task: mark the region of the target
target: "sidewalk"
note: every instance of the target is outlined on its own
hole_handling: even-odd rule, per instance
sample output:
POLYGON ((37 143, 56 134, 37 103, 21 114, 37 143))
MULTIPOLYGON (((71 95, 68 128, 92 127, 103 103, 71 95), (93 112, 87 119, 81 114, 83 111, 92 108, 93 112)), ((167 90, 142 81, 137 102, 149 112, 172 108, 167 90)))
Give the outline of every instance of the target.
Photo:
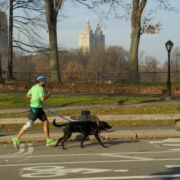
MULTIPOLYGON (((174 138, 180 138, 180 132, 175 130, 173 126, 154 126, 148 127, 150 126, 146 127, 135 127, 117 128, 113 128, 108 131, 110 132, 101 132, 100 135, 101 138, 109 140, 118 139, 126 140, 143 139, 153 139, 174 138)), ((22 142, 35 141, 33 142, 40 141, 45 141, 45 136, 43 132, 43 130, 29 130, 22 136, 21 141, 22 142)), ((0 135, 0 143, 12 143, 12 137, 16 136, 18 132, 16 131, 12 131, 14 132, 1 132, 0 135)), ((51 138, 56 140, 60 138, 63 134, 62 132, 62 128, 56 128, 54 129, 50 129, 50 134, 51 138)), ((79 133, 73 133, 70 139, 73 140, 77 140, 82 139, 82 135, 79 133)), ((95 138, 92 134, 89 138, 91 140, 95 140, 95 138)))
MULTIPOLYGON (((106 139, 147 139, 170 138, 180 138, 180 132, 175 130, 175 126, 145 126, 141 127, 122 127, 116 128, 112 127, 112 129, 110 129, 108 133, 102 131, 100 135, 106 139)), ((108 121, 109 120, 113 121, 130 120, 134 121, 139 120, 149 120, 180 119, 179 113, 178 115, 168 114, 152 114, 150 115, 108 115, 104 116, 102 115, 96 116, 90 115, 92 116, 77 116, 71 117, 67 116, 64 118, 71 120, 71 121, 82 120, 95 120, 97 121, 100 120, 108 121)), ((22 136, 21 141, 42 141, 46 140, 44 135, 43 130, 32 130, 30 129, 22 136)), ((27 118, 10 118, 8 119, 0 119, 0 125, 7 124, 25 124, 27 120, 27 118)), ((10 143, 12 138, 12 137, 16 136, 18 132, 1 132, 0 135, 0 143, 10 143)), ((50 132, 51 138, 55 139, 59 139, 63 134, 62 132, 62 128, 52 128, 54 129, 50 129, 50 132)), ((68 122, 63 119, 58 117, 48 117, 50 124, 55 118, 57 122, 57 123, 64 122, 68 122)), ((71 138, 72 140, 77 139, 81 139, 82 135, 79 134, 81 133, 73 133, 72 137, 71 138)), ((90 139, 95 139, 94 136, 89 136, 90 139)), ((42 123, 40 122, 42 121, 38 120, 34 122, 37 123, 42 123)))

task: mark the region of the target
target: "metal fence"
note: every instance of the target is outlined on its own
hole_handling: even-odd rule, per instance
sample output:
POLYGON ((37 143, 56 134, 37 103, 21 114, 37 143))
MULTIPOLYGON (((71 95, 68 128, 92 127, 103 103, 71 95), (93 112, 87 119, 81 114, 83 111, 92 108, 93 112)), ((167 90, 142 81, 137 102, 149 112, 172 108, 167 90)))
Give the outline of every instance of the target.
MULTIPOLYGON (((132 78, 132 74, 124 72, 119 72, 121 73, 60 73, 61 80, 63 84, 70 83, 92 83, 99 84, 97 83, 105 84, 124 83, 131 83, 130 78, 131 76, 132 78)), ((137 77, 138 77, 137 83, 166 83, 167 81, 167 72, 139 72, 137 77)), ((32 72, 13 72, 13 76, 17 81, 22 82, 35 82, 38 75, 42 74, 46 76, 47 77, 49 82, 51 82, 51 74, 47 72, 40 72, 36 73, 32 72)), ((180 72, 171 72, 171 82, 179 82, 180 74, 180 72)), ((2 77, 4 81, 4 82, 8 81, 8 72, 4 71, 2 71, 2 77)))
MULTIPOLYGON (((8 79, 8 72, 1 72, 3 79, 3 85, 1 82, 0 86, 5 89, 18 90, 23 91, 27 91, 36 81, 37 76, 43 74, 48 78, 48 82, 47 87, 54 90, 52 92, 61 92, 84 93, 106 93, 129 94, 167 94, 167 72, 140 72, 134 76, 138 78, 137 82, 133 84, 131 80, 133 74, 127 73, 120 72, 122 73, 61 73, 60 75, 62 83, 57 83, 51 82, 51 78, 55 75, 47 72, 32 73, 24 72, 13 72, 13 76, 16 81, 8 79)), ((174 71, 171 75, 172 94, 180 94, 179 79, 180 72, 174 73, 174 71)))

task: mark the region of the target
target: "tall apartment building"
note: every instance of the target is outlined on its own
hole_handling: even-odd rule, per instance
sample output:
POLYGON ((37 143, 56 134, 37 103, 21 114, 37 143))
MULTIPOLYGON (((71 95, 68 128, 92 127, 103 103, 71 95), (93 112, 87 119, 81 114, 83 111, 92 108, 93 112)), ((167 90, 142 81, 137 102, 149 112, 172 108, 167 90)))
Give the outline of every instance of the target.
POLYGON ((0 11, 0 50, 3 50, 8 48, 8 30, 7 17, 6 13, 2 11, 0 11))
POLYGON ((99 23, 97 23, 96 28, 94 32, 94 34, 90 26, 89 21, 90 20, 87 20, 84 31, 79 35, 79 48, 85 50, 83 51, 91 52, 100 47, 103 48, 105 48, 105 36, 104 36, 102 31, 99 25, 99 23))

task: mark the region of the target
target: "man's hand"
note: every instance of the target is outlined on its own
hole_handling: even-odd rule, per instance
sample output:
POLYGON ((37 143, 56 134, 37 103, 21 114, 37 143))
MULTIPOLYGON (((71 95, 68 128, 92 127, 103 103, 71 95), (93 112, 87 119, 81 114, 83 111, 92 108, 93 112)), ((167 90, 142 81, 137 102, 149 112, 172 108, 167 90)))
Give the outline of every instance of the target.
POLYGON ((51 91, 48 91, 47 96, 49 97, 51 95, 51 91))
POLYGON ((42 97, 41 96, 41 101, 45 101, 47 99, 49 99, 47 98, 51 95, 51 91, 48 91, 47 95, 42 97))
POLYGON ((29 94, 26 94, 27 99, 28 98, 32 98, 33 97, 29 94))

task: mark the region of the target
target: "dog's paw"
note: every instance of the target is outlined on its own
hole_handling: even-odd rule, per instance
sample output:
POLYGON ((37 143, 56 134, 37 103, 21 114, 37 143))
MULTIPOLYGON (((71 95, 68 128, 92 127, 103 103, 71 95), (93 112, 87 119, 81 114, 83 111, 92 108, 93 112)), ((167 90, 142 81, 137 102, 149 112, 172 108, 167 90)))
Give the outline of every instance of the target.
POLYGON ((103 146, 104 148, 108 148, 108 146, 103 146))
POLYGON ((57 143, 54 147, 56 148, 58 145, 57 143))

